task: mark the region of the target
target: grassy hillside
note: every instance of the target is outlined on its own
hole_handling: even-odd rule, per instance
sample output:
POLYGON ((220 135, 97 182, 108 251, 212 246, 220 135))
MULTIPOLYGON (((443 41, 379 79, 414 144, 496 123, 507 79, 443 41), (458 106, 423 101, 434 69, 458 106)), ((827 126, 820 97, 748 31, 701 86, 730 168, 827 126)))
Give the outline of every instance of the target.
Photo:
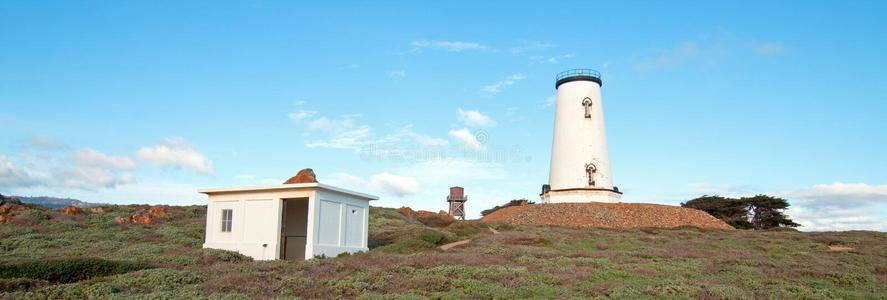
POLYGON ((172 207, 167 217, 152 225, 116 224, 114 217, 126 217, 145 207, 122 206, 106 208, 104 213, 85 212, 71 217, 37 207, 24 211, 9 224, 0 224, 0 278, 0 298, 161 298, 170 299, 193 298, 412 298, 681 298, 726 299, 760 298, 851 299, 883 299, 887 293, 887 234, 871 232, 805 233, 790 231, 709 231, 692 228, 619 230, 493 225, 500 233, 494 234, 481 222, 458 222, 442 229, 407 220, 392 209, 372 208, 370 225, 372 250, 368 253, 300 262, 287 261, 255 262, 231 252, 201 249, 205 207, 172 207), (438 245, 471 237, 470 245, 441 252, 438 245), (62 276, 78 270, 96 272, 89 278, 62 276), (78 257, 98 259, 71 260, 78 257))

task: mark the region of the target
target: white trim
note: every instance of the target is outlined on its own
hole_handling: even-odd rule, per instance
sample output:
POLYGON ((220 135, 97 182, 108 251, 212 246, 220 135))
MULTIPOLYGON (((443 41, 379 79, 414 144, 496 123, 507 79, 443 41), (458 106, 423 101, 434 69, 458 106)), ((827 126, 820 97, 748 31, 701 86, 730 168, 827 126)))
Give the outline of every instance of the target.
POLYGON ((300 183, 296 184, 287 184, 272 186, 258 186, 250 187, 228 188, 211 188, 198 190, 199 193, 207 194, 208 195, 213 194, 237 192, 261 191, 278 190, 285 190, 298 189, 313 188, 337 192, 370 200, 378 200, 379 197, 329 185, 317 183, 300 183))

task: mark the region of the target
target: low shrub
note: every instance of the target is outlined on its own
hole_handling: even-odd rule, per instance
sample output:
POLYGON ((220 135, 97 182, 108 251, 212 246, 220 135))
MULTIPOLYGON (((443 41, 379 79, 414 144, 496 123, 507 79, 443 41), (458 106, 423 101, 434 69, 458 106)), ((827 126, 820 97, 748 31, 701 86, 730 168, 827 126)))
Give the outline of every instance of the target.
POLYGON ((113 283, 127 288, 131 290, 146 292, 163 291, 174 291, 184 286, 203 282, 207 279, 202 276, 191 272, 162 268, 150 269, 118 276, 114 278, 113 283))
POLYGON ((455 234, 459 237, 468 237, 476 235, 485 232, 489 231, 489 227, 484 223, 480 221, 458 221, 451 224, 444 229, 455 234))
POLYGON ((379 251, 402 254, 407 254, 427 251, 427 250, 436 248, 437 245, 423 240, 413 239, 407 239, 409 240, 400 241, 381 247, 377 248, 379 251))
POLYGON ((424 230, 416 237, 420 240, 433 244, 438 245, 442 243, 447 237, 444 233, 438 231, 430 230, 424 230))
POLYGON ((205 263, 224 262, 245 262, 254 261, 251 257, 243 255, 243 254, 233 251, 217 249, 200 249, 203 256, 203 260, 205 263))
POLYGON ((426 226, 438 228, 446 227, 457 221, 448 215, 434 214, 429 215, 421 215, 416 218, 416 220, 426 226))
POLYGON ((486 216, 500 209, 501 209, 512 206, 530 205, 535 204, 535 203, 531 201, 527 201, 527 199, 514 199, 502 205, 496 206, 490 209, 484 210, 481 213, 482 216, 486 216))
POLYGON ((145 263, 126 261, 113 261, 96 258, 75 258, 71 259, 49 260, 30 261, 21 263, 0 265, 0 278, 21 278, 38 279, 56 283, 69 283, 92 278, 125 273, 149 268, 153 267, 145 263))
POLYGON ((0 292, 22 292, 37 288, 47 284, 47 282, 43 280, 26 278, 2 278, 0 281, 0 292))

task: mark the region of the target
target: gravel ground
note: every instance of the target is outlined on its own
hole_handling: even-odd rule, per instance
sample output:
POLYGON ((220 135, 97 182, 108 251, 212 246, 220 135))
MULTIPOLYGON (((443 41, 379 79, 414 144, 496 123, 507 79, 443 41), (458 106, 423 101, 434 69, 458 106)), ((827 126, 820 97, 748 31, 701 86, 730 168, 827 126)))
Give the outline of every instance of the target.
POLYGON ((549 225, 573 227, 630 228, 649 227, 670 228, 674 227, 687 226, 728 230, 734 230, 731 226, 702 211, 674 206, 636 203, 558 203, 556 204, 539 204, 523 206, 511 206, 499 210, 482 218, 484 222, 496 221, 514 224, 537 225, 549 225))

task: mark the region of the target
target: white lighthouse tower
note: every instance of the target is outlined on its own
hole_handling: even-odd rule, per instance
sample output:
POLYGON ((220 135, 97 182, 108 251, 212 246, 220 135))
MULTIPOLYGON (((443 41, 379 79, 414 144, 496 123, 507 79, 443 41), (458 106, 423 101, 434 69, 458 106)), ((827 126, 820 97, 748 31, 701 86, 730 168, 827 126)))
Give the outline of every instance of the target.
POLYGON ((587 69, 576 69, 559 73, 556 77, 557 98, 550 170, 549 184, 543 186, 541 197, 543 203, 610 202, 619 202, 622 193, 613 185, 605 131, 603 105, 600 91, 602 82, 599 71, 587 69))

